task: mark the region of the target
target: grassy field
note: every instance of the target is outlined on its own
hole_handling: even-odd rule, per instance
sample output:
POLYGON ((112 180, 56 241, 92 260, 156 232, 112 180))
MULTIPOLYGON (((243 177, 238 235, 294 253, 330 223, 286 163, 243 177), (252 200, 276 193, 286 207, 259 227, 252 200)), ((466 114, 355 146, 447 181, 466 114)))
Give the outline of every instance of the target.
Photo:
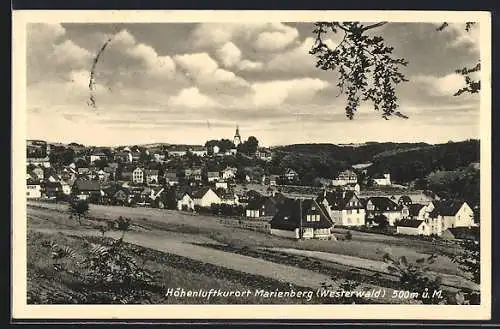
MULTIPOLYGON (((33 303, 41 303, 44 298, 52 303, 71 300, 81 302, 86 299, 81 294, 82 286, 73 282, 74 278, 65 274, 57 276, 51 266, 49 254, 39 246, 42 240, 54 240, 85 252, 89 242, 104 241, 96 227, 105 221, 123 216, 132 219, 131 232, 126 234, 133 240, 142 236, 143 241, 153 243, 139 244, 146 247, 157 242, 155 249, 141 247, 141 261, 146 260, 148 269, 161 273, 150 293, 154 303, 179 303, 188 301, 164 296, 163 292, 169 287, 181 287, 194 290, 208 287, 216 289, 232 290, 289 288, 288 282, 298 282, 297 289, 305 289, 307 285, 300 286, 304 280, 292 281, 273 279, 272 275, 260 273, 261 265, 252 265, 243 259, 234 259, 238 265, 234 266, 232 257, 250 257, 254 260, 263 259, 268 265, 281 264, 293 267, 284 272, 296 277, 313 275, 327 277, 335 277, 338 283, 348 278, 367 284, 397 289, 398 285, 393 278, 376 277, 369 273, 331 262, 296 255, 262 251, 266 248, 290 248, 302 250, 319 251, 342 255, 357 257, 361 268, 368 260, 381 261, 386 251, 395 256, 405 255, 410 261, 435 252, 453 251, 455 247, 450 244, 424 241, 352 231, 352 240, 344 240, 342 231, 338 232, 339 241, 295 241, 258 232, 250 231, 224 225, 216 217, 189 214, 175 211, 144 208, 130 208, 90 205, 89 219, 82 227, 74 220, 68 218, 67 204, 30 203, 28 210, 28 264, 29 286, 33 303), (184 253, 164 252, 170 248, 187 249, 184 253), (192 258, 187 250, 194 252, 203 251, 196 257, 192 258), (228 257, 228 263, 217 261, 217 257, 228 257), (77 232, 90 232, 92 236, 78 236, 77 232), (257 266, 257 271, 246 271, 248 266, 257 266), (217 252, 224 252, 228 255, 216 256, 217 252), (299 274, 308 270, 310 274, 299 274), (294 274, 289 270, 298 270, 294 274)), ((279 303, 290 304, 307 302, 299 299, 287 299, 239 298, 217 300, 191 299, 189 303, 279 303)), ((456 275, 464 275, 447 257, 439 256, 431 268, 434 272, 456 275)), ((333 301, 314 298, 310 303, 328 303, 333 301)), ((129 255, 136 255, 138 251, 132 248, 129 255)))
MULTIPOLYGON (((431 265, 431 269, 436 272, 458 275, 463 275, 462 271, 447 257, 441 254, 453 254, 459 250, 454 244, 419 240, 403 237, 397 237, 377 234, 352 231, 352 240, 343 240, 344 232, 339 230, 337 241, 306 240, 302 241, 296 241, 267 234, 226 226, 220 223, 215 216, 196 215, 169 210, 163 210, 147 208, 131 208, 91 205, 90 216, 106 219, 116 219, 119 215, 131 218, 136 225, 145 230, 159 230, 176 234, 194 235, 198 237, 204 237, 218 242, 236 247, 247 247, 251 248, 266 247, 292 248, 333 253, 378 261, 382 261, 384 254, 389 253, 396 257, 405 256, 411 261, 436 253, 438 257, 435 263, 431 265)), ((65 212, 67 205, 44 204, 43 207, 47 207, 65 212)))
MULTIPOLYGON (((187 298, 178 298, 174 296, 166 296, 167 289, 181 287, 186 290, 213 289, 220 289, 226 291, 241 291, 261 289, 269 290, 280 289, 285 289, 307 290, 304 288, 278 282, 263 277, 253 276, 170 254, 163 253, 133 245, 125 244, 126 252, 135 257, 140 253, 140 261, 145 263, 144 268, 158 274, 154 283, 145 290, 153 304, 218 304, 264 304, 283 303, 288 304, 325 302, 316 298, 310 301, 294 298, 273 299, 255 296, 243 297, 213 297, 209 300, 201 297, 187 298)), ((99 295, 106 291, 100 291, 94 287, 87 287, 84 282, 70 274, 56 270, 49 251, 41 247, 44 241, 52 241, 62 246, 66 246, 85 254, 90 249, 90 243, 96 243, 107 244, 106 238, 85 238, 57 233, 51 234, 29 231, 28 236, 28 303, 35 304, 99 303, 99 295)), ((65 262, 68 270, 76 270, 71 262, 65 262)), ((136 303, 145 303, 144 299, 136 303)))

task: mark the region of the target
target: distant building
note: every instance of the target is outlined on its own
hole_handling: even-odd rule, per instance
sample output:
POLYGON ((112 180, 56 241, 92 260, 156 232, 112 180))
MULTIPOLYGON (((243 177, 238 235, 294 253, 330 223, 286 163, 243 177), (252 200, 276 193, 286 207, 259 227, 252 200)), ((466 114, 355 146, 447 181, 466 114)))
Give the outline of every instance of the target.
POLYGON ((296 200, 286 199, 278 208, 277 212, 270 222, 271 230, 271 234, 296 239, 328 239, 332 238, 332 234, 331 230, 334 224, 324 208, 314 200, 310 199, 304 200, 296 200))
POLYGON ((221 199, 212 189, 208 187, 205 187, 195 192, 192 197, 193 200, 195 205, 202 207, 209 207, 213 204, 219 204, 221 203, 221 199))
POLYGON ((340 171, 339 175, 332 180, 332 185, 337 186, 342 186, 350 184, 356 184, 358 180, 357 174, 354 171, 350 170, 345 170, 341 172, 340 171))
POLYGON ((41 198, 42 195, 41 188, 39 181, 29 178, 26 183, 27 185, 26 195, 27 199, 36 199, 41 198))
POLYGON ((429 226, 424 220, 412 219, 403 219, 397 223, 396 230, 397 234, 414 235, 418 235, 427 236, 431 235, 431 231, 429 226))
POLYGON ((374 183, 377 185, 384 186, 388 186, 392 184, 391 181, 391 177, 389 173, 384 173, 386 174, 375 176, 373 179, 374 183))
POLYGON ((370 197, 366 203, 366 213, 367 219, 372 219, 376 217, 381 215, 386 217, 388 221, 390 226, 394 226, 395 222, 401 218, 401 209, 399 205, 388 197, 370 197))
POLYGON ((144 183, 144 171, 142 168, 138 167, 132 172, 132 181, 137 184, 141 184, 144 183))
POLYGON ((347 226, 361 226, 365 225, 365 209, 363 204, 354 191, 341 191, 327 192, 325 191, 315 200, 324 206, 333 222, 338 225, 347 226))
POLYGON ((208 171, 207 174, 207 178, 208 182, 215 182, 219 180, 220 178, 220 173, 217 171, 208 171))

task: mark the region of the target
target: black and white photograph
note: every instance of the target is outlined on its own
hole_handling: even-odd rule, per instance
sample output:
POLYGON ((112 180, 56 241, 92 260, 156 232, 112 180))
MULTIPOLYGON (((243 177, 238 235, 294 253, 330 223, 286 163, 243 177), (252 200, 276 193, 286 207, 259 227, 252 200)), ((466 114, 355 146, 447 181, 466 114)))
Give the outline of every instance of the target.
POLYGON ((219 318, 244 317, 264 317, 379 318, 487 319, 490 314, 490 142, 490 16, 483 12, 375 13, 297 12, 255 12, 153 13, 113 13, 32 12, 14 18, 15 47, 14 130, 15 151, 13 239, 14 279, 13 295, 23 317, 32 310, 36 316, 67 317, 72 308, 58 314, 57 307, 72 305, 75 317, 92 317, 108 310, 116 317, 142 317, 137 306, 151 305, 156 317, 209 317, 199 311, 214 306, 219 318))

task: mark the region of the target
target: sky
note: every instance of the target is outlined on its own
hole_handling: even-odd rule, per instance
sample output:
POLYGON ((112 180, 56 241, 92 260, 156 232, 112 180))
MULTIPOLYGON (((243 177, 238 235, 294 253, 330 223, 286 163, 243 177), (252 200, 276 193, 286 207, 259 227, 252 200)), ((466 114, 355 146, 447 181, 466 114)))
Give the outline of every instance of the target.
MULTIPOLYGON (((435 23, 389 23, 376 30, 394 50, 394 55, 408 60, 408 66, 402 69, 410 81, 397 88, 400 109, 409 119, 393 118, 385 121, 369 102, 362 104, 354 120, 348 120, 345 115, 346 98, 338 93, 336 72, 318 70, 315 66, 315 58, 308 53, 313 43, 312 24, 303 22, 255 23, 163 23, 105 24, 85 23, 57 24, 29 23, 27 37, 27 138, 63 143, 76 142, 88 145, 125 145, 151 143, 203 144, 209 139, 232 138, 237 124, 244 140, 250 136, 256 136, 261 145, 270 146, 297 143, 356 143, 370 141, 413 141, 434 143, 479 138, 479 95, 452 96, 454 92, 463 86, 464 79, 455 73, 455 69, 474 65, 479 59, 478 25, 466 33, 462 24, 450 24, 449 28, 437 33, 435 23), (89 106, 89 80, 91 67, 100 49, 108 39, 112 39, 99 57, 94 72, 94 96, 96 107, 89 106)), ((340 40, 341 36, 329 33, 326 43, 334 47, 340 40)))

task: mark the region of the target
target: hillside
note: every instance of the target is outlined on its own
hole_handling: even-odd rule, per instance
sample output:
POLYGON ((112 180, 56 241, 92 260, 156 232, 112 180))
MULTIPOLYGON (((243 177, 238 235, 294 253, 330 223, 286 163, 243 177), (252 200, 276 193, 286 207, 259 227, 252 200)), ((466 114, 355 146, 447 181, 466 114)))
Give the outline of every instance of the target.
POLYGON ((370 175, 375 175, 390 172, 392 179, 396 182, 406 183, 418 178, 421 178, 436 170, 454 170, 467 166, 472 162, 479 162, 480 154, 480 144, 478 140, 468 140, 460 142, 452 142, 434 145, 423 143, 368 143, 358 146, 340 146, 333 144, 297 144, 279 147, 275 149, 278 158, 292 161, 286 161, 291 166, 297 165, 298 172, 307 172, 297 162, 304 164, 309 162, 321 164, 327 163, 337 171, 361 163, 373 163, 367 170, 370 175))

